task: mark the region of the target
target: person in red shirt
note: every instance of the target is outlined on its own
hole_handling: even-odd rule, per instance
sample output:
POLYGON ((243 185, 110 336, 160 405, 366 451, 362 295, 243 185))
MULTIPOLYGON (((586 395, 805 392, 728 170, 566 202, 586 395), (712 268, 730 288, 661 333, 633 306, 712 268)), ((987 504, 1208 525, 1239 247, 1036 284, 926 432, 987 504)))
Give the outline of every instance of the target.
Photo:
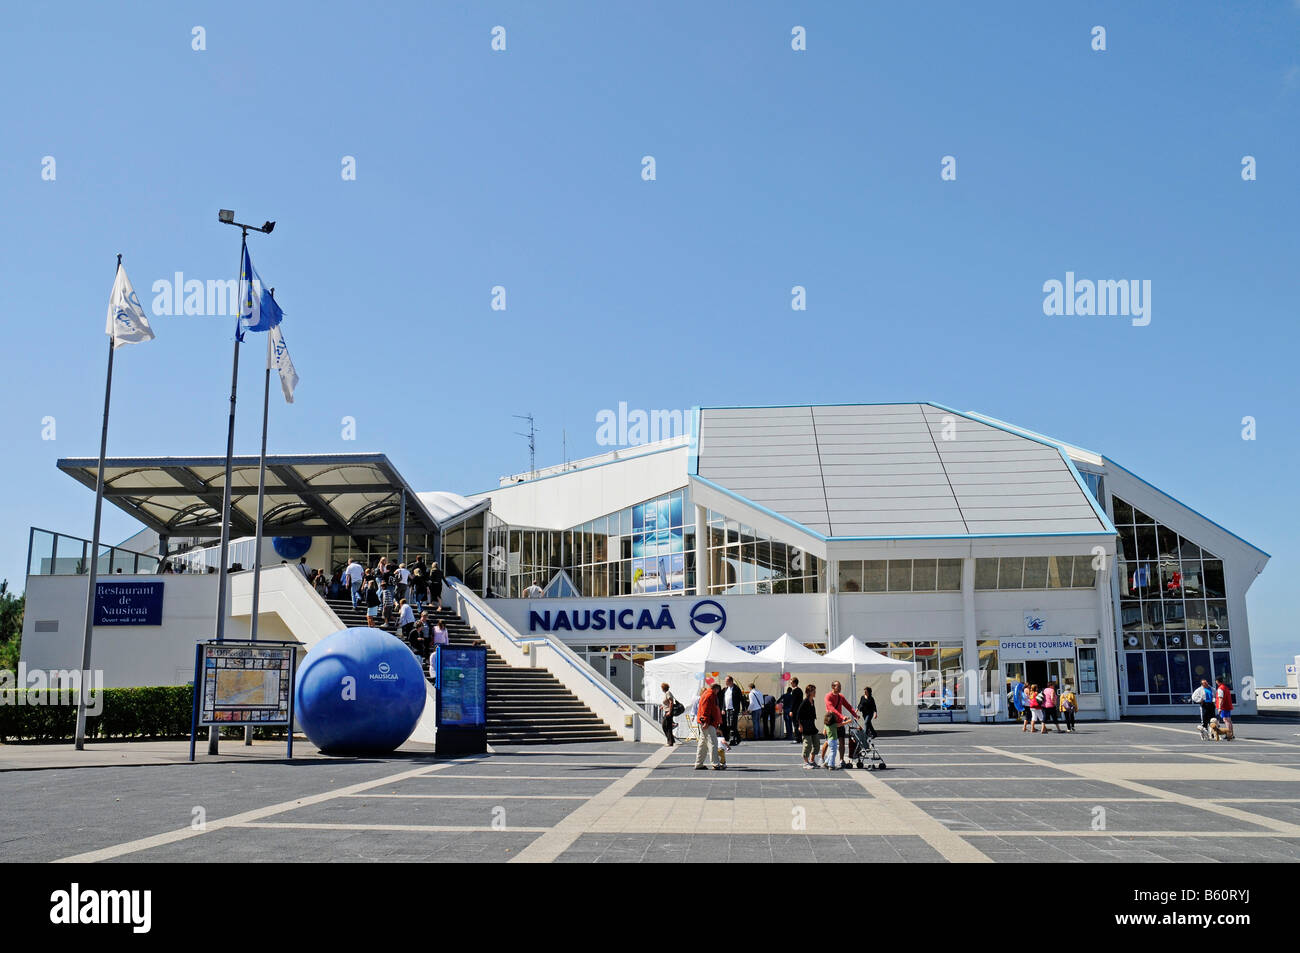
POLYGON ((1225 731, 1229 740, 1233 740, 1232 716, 1233 702, 1231 689, 1223 677, 1218 680, 1215 695, 1215 705, 1220 725, 1225 731))
POLYGON ((841 758, 839 768, 847 768, 848 752, 846 738, 845 719, 842 711, 846 709, 858 718, 858 713, 841 693, 841 684, 838 680, 831 683, 831 691, 827 693, 824 699, 825 711, 834 713, 836 723, 835 728, 841 758))
POLYGON ((713 686, 704 684, 698 706, 697 721, 699 725, 699 738, 697 749, 695 770, 704 770, 706 766, 706 759, 710 760, 713 770, 723 770, 719 755, 717 730, 724 722, 718 702, 719 693, 713 691, 713 686))

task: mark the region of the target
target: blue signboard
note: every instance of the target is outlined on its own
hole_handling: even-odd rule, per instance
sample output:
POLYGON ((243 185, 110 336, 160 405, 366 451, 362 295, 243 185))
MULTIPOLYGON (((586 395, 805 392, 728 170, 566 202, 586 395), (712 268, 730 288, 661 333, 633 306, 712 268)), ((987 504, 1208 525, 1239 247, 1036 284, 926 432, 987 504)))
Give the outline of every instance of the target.
POLYGON ((162 612, 164 582, 97 582, 94 610, 94 626, 145 625, 157 626, 162 624, 162 612))
POLYGON ((436 651, 435 672, 436 726, 445 727, 482 728, 486 725, 485 708, 486 684, 486 650, 481 647, 453 647, 439 644, 436 651))

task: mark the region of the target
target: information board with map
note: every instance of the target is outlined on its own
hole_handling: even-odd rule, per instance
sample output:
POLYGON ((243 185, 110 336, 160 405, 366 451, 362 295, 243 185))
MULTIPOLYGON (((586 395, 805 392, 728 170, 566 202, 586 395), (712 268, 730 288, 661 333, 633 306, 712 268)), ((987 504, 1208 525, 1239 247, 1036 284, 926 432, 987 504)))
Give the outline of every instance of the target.
POLYGON ((452 647, 439 644, 435 661, 436 683, 435 695, 436 705, 436 723, 438 727, 481 728, 486 725, 486 650, 481 647, 452 647))
POLYGON ((233 644, 207 643, 201 646, 199 696, 202 700, 198 722, 203 725, 287 725, 289 721, 295 652, 295 647, 280 644, 261 647, 246 642, 233 644))

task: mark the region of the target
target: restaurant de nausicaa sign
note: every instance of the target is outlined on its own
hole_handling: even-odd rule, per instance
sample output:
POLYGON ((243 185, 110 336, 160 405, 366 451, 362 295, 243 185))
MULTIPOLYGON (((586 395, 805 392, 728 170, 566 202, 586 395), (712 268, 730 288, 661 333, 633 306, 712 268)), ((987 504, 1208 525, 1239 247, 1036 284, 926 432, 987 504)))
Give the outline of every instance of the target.
POLYGON ((94 610, 94 626, 135 625, 161 625, 164 582, 97 583, 94 610))

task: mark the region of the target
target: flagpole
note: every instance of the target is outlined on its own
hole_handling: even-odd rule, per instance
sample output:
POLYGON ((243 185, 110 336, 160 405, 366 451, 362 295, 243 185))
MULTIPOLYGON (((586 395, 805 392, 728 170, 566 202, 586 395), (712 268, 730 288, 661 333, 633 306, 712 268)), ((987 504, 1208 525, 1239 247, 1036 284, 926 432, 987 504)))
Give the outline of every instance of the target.
MULTIPOLYGON (((242 315, 237 315, 236 320, 232 364, 232 377, 223 491, 221 532, 218 553, 218 589, 216 611, 215 639, 219 643, 224 641, 228 563, 228 550, 230 535, 231 490, 233 461, 241 321, 242 315)), ((213 755, 218 754, 219 727, 212 725, 209 729, 208 754, 213 755)), ((242 230, 239 270, 240 280, 239 288, 243 285, 247 230, 246 226, 242 230)))
MULTIPOLYGON (((110 333, 100 451, 97 470, 96 496, 92 536, 92 548, 88 570, 88 585, 83 637, 81 673, 81 683, 78 693, 77 713, 74 744, 76 750, 84 750, 86 729, 86 693, 91 677, 90 670, 95 597, 97 584, 98 551, 100 542, 105 463, 115 345, 115 336, 110 333)), ((118 253, 114 279, 121 267, 122 254, 118 253)))
MULTIPOLYGON (((251 640, 256 642, 258 633, 260 590, 260 577, 262 565, 264 495, 269 402, 269 386, 272 358, 271 332, 267 332, 267 355, 265 376, 261 446, 259 464, 259 474, 255 539, 254 572, 251 626, 251 640)), ((249 725, 245 729, 245 745, 252 745, 253 726, 249 725)), ((275 289, 271 289, 272 299, 275 289)))

